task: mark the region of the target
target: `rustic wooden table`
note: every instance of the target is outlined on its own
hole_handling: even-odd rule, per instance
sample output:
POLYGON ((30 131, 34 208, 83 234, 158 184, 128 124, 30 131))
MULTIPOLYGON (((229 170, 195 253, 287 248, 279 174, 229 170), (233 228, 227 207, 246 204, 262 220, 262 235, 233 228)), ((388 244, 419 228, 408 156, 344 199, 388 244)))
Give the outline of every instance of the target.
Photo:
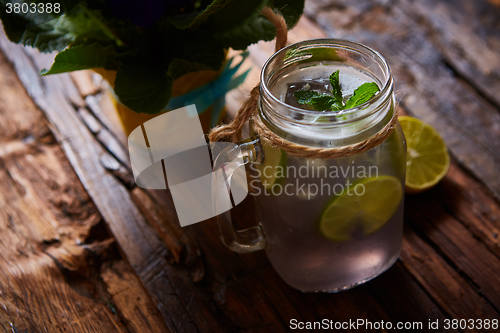
MULTIPOLYGON (((453 159, 448 175, 439 185, 426 193, 406 197, 404 238, 401 258, 389 271, 365 285, 337 294, 303 294, 282 283, 262 253, 239 255, 229 252, 220 244, 215 223, 207 222, 180 229, 165 193, 141 190, 133 184, 125 142, 107 93, 97 75, 86 72, 40 78, 39 71, 50 62, 50 57, 10 43, 0 36, 0 280, 0 328, 6 332, 182 332, 287 331, 290 319, 307 320, 331 319, 338 321, 360 318, 389 321, 455 318, 500 318, 500 250, 499 246, 500 190, 500 8, 499 1, 359 0, 307 1, 305 15, 290 35, 290 42, 326 36, 360 41, 380 50, 388 59, 397 83, 397 96, 401 111, 429 122, 443 135, 453 159)), ((227 97, 228 108, 234 112, 257 81, 259 69, 272 50, 272 42, 251 46, 251 55, 245 66, 254 68, 247 82, 227 97)))

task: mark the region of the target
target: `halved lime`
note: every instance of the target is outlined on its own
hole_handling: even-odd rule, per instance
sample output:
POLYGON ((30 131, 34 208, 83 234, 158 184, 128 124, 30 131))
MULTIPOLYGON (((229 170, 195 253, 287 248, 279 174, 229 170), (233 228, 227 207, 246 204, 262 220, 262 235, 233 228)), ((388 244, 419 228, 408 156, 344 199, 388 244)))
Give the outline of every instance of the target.
POLYGON ((263 186, 268 189, 283 180, 286 176, 287 155, 284 151, 278 148, 272 146, 264 142, 262 145, 264 156, 264 161, 258 165, 261 181, 263 186))
POLYGON ((416 193, 428 189, 438 183, 447 173, 449 166, 449 156, 444 141, 435 129, 416 118, 405 116, 401 116, 398 118, 407 142, 406 171, 406 191, 410 193, 416 193))
POLYGON ((356 182, 343 191, 340 195, 334 196, 327 205, 321 216, 319 226, 320 232, 326 237, 335 241, 342 241, 350 239, 354 231, 361 228, 365 235, 373 233, 379 229, 392 217, 401 201, 403 194, 402 186, 400 181, 396 177, 383 175, 381 176, 364 178, 356 182))

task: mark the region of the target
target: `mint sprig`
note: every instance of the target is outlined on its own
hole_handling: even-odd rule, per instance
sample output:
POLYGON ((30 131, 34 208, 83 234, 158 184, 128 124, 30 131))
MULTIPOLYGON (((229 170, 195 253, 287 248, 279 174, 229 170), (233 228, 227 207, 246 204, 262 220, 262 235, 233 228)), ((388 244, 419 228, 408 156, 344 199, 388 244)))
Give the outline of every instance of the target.
POLYGON ((355 90, 353 94, 345 104, 345 109, 353 108, 366 102, 374 96, 379 90, 377 84, 373 82, 365 83, 360 86, 355 90))
POLYGON ((331 74, 329 78, 332 88, 332 94, 337 103, 342 104, 343 100, 342 91, 339 79, 339 69, 331 74))
POLYGON ((312 90, 299 90, 294 93, 296 99, 299 104, 308 105, 312 106, 315 110, 340 110, 342 106, 330 95, 322 93, 312 90))
POLYGON ((366 102, 374 96, 379 90, 379 88, 376 83, 372 82, 363 84, 356 89, 351 97, 344 103, 343 98, 342 89, 339 78, 339 69, 330 75, 329 79, 332 87, 331 94, 321 93, 317 91, 306 89, 299 90, 294 93, 295 98, 299 104, 312 106, 315 110, 322 111, 338 111, 356 107, 366 102))

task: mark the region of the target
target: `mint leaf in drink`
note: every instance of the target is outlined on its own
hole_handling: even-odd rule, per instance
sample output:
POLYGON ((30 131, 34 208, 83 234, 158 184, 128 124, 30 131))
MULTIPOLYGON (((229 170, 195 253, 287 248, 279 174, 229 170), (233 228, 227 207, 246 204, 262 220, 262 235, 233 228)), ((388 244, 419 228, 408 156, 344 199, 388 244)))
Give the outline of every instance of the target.
POLYGON ((325 95, 316 96, 312 98, 311 99, 311 104, 316 110, 327 111, 333 110, 338 110, 338 105, 336 101, 332 96, 324 94, 325 95))
POLYGON ((312 106, 316 111, 338 111, 356 107, 366 102, 374 96, 379 90, 379 88, 376 83, 372 82, 363 84, 357 88, 345 104, 344 105, 342 90, 339 78, 339 69, 331 74, 329 78, 332 87, 331 94, 332 95, 308 89, 303 89, 295 92, 294 95, 299 104, 308 105, 312 106))
POLYGON ((376 83, 372 82, 368 83, 365 83, 358 87, 354 92, 354 93, 345 104, 345 108, 353 108, 362 104, 366 102, 372 98, 379 90, 379 88, 376 83))
POLYGON ((308 105, 312 106, 316 110, 324 111, 331 110, 339 110, 339 106, 335 98, 330 95, 321 93, 313 90, 308 90, 302 89, 304 90, 299 90, 294 93, 295 98, 299 104, 308 105))
POLYGON ((339 79, 339 70, 336 71, 330 75, 329 79, 332 86, 332 94, 336 101, 341 105, 343 105, 343 99, 341 85, 339 79))
POLYGON ((296 99, 299 104, 310 105, 311 105, 311 100, 314 96, 315 97, 322 95, 319 92, 307 89, 304 89, 293 92, 296 99))

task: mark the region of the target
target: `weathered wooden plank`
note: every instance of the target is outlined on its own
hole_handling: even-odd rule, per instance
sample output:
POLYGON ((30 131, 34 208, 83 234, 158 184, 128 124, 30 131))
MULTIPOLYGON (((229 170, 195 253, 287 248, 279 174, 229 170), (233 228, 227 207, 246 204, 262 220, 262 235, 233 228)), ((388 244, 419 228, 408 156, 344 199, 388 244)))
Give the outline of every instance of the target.
POLYGON ((145 306, 143 311, 144 319, 132 313, 121 313, 122 304, 113 306, 114 299, 105 289, 100 265, 94 265, 94 260, 102 260, 108 264, 119 265, 115 273, 129 275, 133 272, 118 255, 111 255, 114 241, 106 232, 100 215, 78 180, 62 151, 51 134, 44 116, 35 106, 24 90, 16 75, 1 53, 0 56, 0 177, 0 301, 0 328, 6 332, 54 332, 58 331, 77 332, 133 332, 138 324, 160 328, 164 325, 158 318, 157 310, 151 307, 152 302, 141 287, 131 279, 122 282, 120 286, 140 299, 145 306))
POLYGON ((147 295, 140 281, 126 262, 122 261, 111 264, 107 263, 103 265, 101 275, 106 287, 107 292, 111 295, 115 311, 119 311, 122 316, 127 319, 127 325, 130 331, 139 332, 156 332, 161 333, 167 330, 154 304, 149 298, 143 296, 147 295))
MULTIPOLYGON (((111 94, 107 87, 107 84, 102 84, 103 88, 102 87, 101 93, 94 95, 85 97, 85 101, 88 108, 91 112, 113 135, 125 148, 126 146, 127 139, 123 130, 122 129, 117 113, 115 110, 114 105, 111 99, 111 94)), ((98 75, 94 73, 93 76, 98 75)))
POLYGON ((402 263, 425 288, 444 310, 448 316, 455 318, 471 317, 475 318, 498 315, 496 311, 488 302, 485 298, 481 297, 467 281, 452 267, 428 244, 424 241, 409 227, 405 229, 405 239, 403 243, 402 259, 402 263))
POLYGON ((476 89, 493 104, 498 108, 500 107, 500 97, 498 93, 500 89, 500 54, 498 50, 500 46, 500 36, 498 32, 500 28, 500 6, 489 1, 446 0, 438 1, 427 0, 421 1, 413 1, 403 0, 399 7, 420 22, 419 26, 427 32, 430 39, 443 55, 445 61, 457 75, 465 80, 476 89))
MULTIPOLYGON (((309 293, 305 294, 292 289, 283 284, 275 272, 264 267, 254 269, 252 273, 227 282, 226 292, 232 291, 231 298, 252 298, 257 297, 262 302, 271 304, 274 312, 278 315, 283 325, 288 326, 291 319, 314 321, 326 318, 336 321, 345 321, 356 318, 362 318, 374 321, 422 320, 422 318, 443 318, 444 316, 440 309, 427 295, 400 264, 397 264, 387 272, 376 279, 356 288, 336 294, 309 293), (237 285, 253 285, 251 297, 248 292, 240 291, 237 285)), ((238 316, 237 312, 232 316, 238 316)))
POLYGON ((75 85, 77 89, 80 93, 82 97, 88 97, 86 96, 97 94, 102 88, 98 85, 97 85, 92 76, 92 72, 87 70, 78 71, 72 72, 71 71, 70 76, 75 85))
POLYGON ((330 37, 349 39, 365 43, 380 51, 388 60, 395 78, 397 94, 410 113, 430 123, 441 133, 453 155, 457 158, 458 162, 479 179, 500 199, 500 180, 497 176, 497 166, 500 161, 500 139, 500 113, 492 104, 468 84, 461 81, 443 60, 443 55, 427 32, 431 27, 403 9, 404 4, 393 1, 378 1, 357 0, 353 1, 337 1, 335 7, 327 6, 326 9, 316 8, 317 12, 308 12, 307 17, 319 24, 330 37))
POLYGON ((408 269, 403 261, 407 251, 405 246, 406 240, 403 240, 402 259, 398 260, 392 269, 383 274, 382 279, 376 279, 367 284, 365 288, 369 288, 369 292, 374 295, 379 304, 386 312, 391 320, 397 319, 401 321, 424 321, 429 318, 434 319, 441 319, 450 314, 442 310, 442 302, 437 301, 433 295, 428 296, 428 289, 420 286, 416 281, 414 272, 408 269), (397 289, 393 292, 387 292, 392 289, 397 289))
POLYGON ((500 260, 480 241, 471 234, 465 226, 447 212, 440 202, 441 197, 437 188, 422 195, 408 196, 406 203, 406 211, 407 221, 415 229, 426 235, 442 253, 444 257, 455 265, 456 269, 464 273, 477 287, 478 291, 498 309, 500 309, 500 269, 500 260))
POLYGON ((35 101, 45 113, 61 146, 82 183, 110 228, 130 263, 156 303, 169 329, 182 332, 195 331, 197 326, 214 331, 222 329, 202 297, 195 298, 196 290, 191 279, 185 280, 180 272, 177 276, 173 268, 169 271, 163 268, 169 268, 165 255, 168 251, 149 226, 133 203, 127 190, 118 180, 101 165, 100 156, 105 152, 103 147, 95 142, 94 137, 81 121, 69 100, 80 98, 78 91, 74 88, 68 75, 59 75, 41 79, 38 75, 40 69, 47 66, 48 57, 39 55, 35 52, 10 43, 1 35, 0 46, 13 63, 28 91, 35 101), (177 284, 188 284, 192 293, 177 294, 177 284))
POLYGON ((183 236, 183 234, 175 224, 168 221, 177 221, 170 213, 169 215, 169 210, 163 209, 162 205, 157 204, 143 189, 136 187, 131 192, 132 199, 135 203, 147 221, 152 227, 170 251, 175 263, 179 263, 181 259, 181 255, 183 250, 183 244, 179 241, 183 236))
POLYGON ((449 170, 448 177, 444 180, 443 185, 436 189, 441 204, 446 212, 462 223, 474 237, 478 239, 489 248, 491 252, 500 258, 500 207, 498 203, 489 193, 487 189, 469 176, 455 164, 452 163, 449 170))

